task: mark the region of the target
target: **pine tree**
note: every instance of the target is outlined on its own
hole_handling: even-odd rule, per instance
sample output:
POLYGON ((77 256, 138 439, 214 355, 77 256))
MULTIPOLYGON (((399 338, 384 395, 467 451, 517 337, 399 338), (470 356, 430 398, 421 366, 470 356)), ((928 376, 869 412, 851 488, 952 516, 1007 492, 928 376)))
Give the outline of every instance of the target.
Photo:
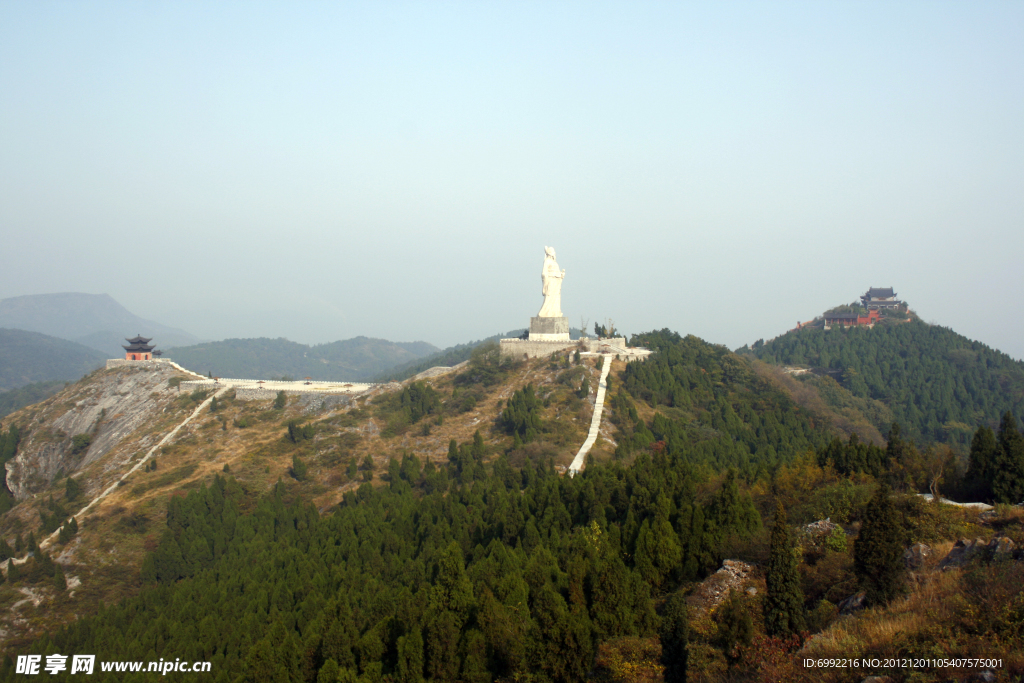
POLYGON ((20 579, 20 568, 13 561, 13 559, 9 559, 7 566, 7 580, 12 583, 20 579))
POLYGON ((999 447, 995 435, 989 427, 982 425, 975 434, 972 440, 970 448, 968 471, 965 478, 969 493, 974 500, 989 501, 993 499, 992 486, 996 471, 999 447))
POLYGON ((408 634, 399 638, 397 642, 397 652, 398 656, 397 669, 397 680, 401 683, 419 683, 423 682, 424 658, 424 642, 419 628, 414 626, 408 634))
POLYGON ((998 438, 998 448, 994 479, 992 484, 993 490, 993 496, 996 501, 1015 505, 1024 501, 1024 440, 1017 428, 1016 421, 1011 412, 1007 411, 1002 418, 998 438))
POLYGON ((905 571, 902 561, 904 533, 899 516, 888 487, 882 484, 866 507, 860 533, 854 544, 854 570, 870 604, 884 604, 902 592, 905 571))
POLYGON ((59 563, 54 563, 54 568, 52 578, 53 586, 59 591, 63 591, 67 589, 67 583, 65 575, 61 566, 59 563))
POLYGON ((285 407, 287 399, 286 393, 283 390, 278 392, 278 393, 273 404, 274 409, 282 409, 285 407))
POLYGON ((337 662, 332 659, 327 659, 323 664, 320 669, 317 676, 317 683, 337 683, 339 674, 339 668, 337 662))
POLYGON ((731 589, 729 597, 719 610, 716 616, 719 625, 716 637, 717 643, 722 649, 728 659, 735 660, 739 657, 738 647, 749 645, 753 635, 753 622, 750 612, 744 603, 741 593, 731 589))
POLYGON ((797 633, 805 628, 802 592, 797 567, 797 560, 794 555, 788 529, 786 512, 781 502, 777 502, 775 518, 770 540, 770 552, 766 576, 767 592, 764 603, 765 628, 768 634, 774 636, 786 636, 797 633))
POLYGON ((81 486, 76 480, 69 476, 66 481, 65 486, 65 502, 75 501, 81 493, 81 486))
POLYGON ((308 467, 300 457, 296 453, 293 457, 291 472, 293 477, 298 481, 303 481, 306 479, 308 472, 308 467))
POLYGON ((678 592, 671 596, 667 602, 659 633, 662 647, 661 663, 665 666, 664 679, 665 683, 686 683, 688 656, 687 650, 688 640, 688 618, 685 597, 678 592))

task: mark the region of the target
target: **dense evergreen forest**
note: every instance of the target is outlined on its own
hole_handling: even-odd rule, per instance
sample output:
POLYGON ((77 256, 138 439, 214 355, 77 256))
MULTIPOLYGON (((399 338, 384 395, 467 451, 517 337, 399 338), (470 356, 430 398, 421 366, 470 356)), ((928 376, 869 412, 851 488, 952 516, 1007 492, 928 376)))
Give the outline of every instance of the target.
POLYGON ((766 474, 799 452, 824 445, 829 440, 826 432, 815 425, 813 417, 800 408, 781 390, 756 374, 744 360, 721 346, 712 345, 693 336, 682 338, 676 333, 664 330, 632 337, 631 342, 658 351, 645 362, 629 364, 622 378, 625 391, 615 395, 611 402, 615 423, 623 433, 617 453, 623 456, 657 442, 671 454, 679 454, 684 461, 702 466, 708 472, 734 466, 750 479, 766 474), (645 401, 657 411, 648 427, 637 413, 633 398, 645 401))
POLYGON ((655 597, 718 566, 722 544, 730 537, 748 537, 760 527, 760 517, 731 475, 703 504, 695 502, 695 481, 680 458, 662 454, 640 456, 633 466, 594 467, 576 478, 558 476, 550 466, 528 460, 517 470, 501 455, 491 469, 467 468, 461 481, 421 466, 412 454, 396 467, 386 488, 365 484, 327 518, 299 500, 288 501, 284 485, 279 485, 246 515, 247 500, 234 481, 216 478, 211 486, 171 500, 164 538, 142 566, 143 579, 153 585, 138 596, 36 642, 32 652, 95 652, 102 657, 143 660, 165 657, 212 661, 218 680, 341 680, 380 680, 383 674, 401 681, 488 681, 495 677, 520 676, 519 680, 579 681, 590 670, 597 640, 620 635, 653 635, 656 631, 655 597))
POLYGON ((877 399, 888 406, 908 437, 926 441, 940 441, 967 447, 977 426, 983 423, 995 427, 1004 413, 1024 414, 1024 363, 945 328, 918 322, 904 324, 834 330, 808 329, 788 333, 766 343, 755 343, 752 348, 740 350, 769 363, 811 367, 837 373, 842 385, 856 396, 877 399))

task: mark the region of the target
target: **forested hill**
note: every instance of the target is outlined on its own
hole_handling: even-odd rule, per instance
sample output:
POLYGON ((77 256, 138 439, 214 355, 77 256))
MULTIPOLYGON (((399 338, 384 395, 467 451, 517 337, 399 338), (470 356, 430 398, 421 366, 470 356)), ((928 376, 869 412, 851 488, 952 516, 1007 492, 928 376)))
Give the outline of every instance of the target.
POLYGON ((620 455, 648 447, 652 441, 663 441, 668 452, 684 454, 688 462, 718 470, 734 466, 748 476, 767 473, 796 454, 827 442, 826 432, 814 426, 814 416, 803 409, 784 391, 756 373, 751 365, 722 346, 711 345, 692 335, 684 338, 668 330, 634 336, 630 342, 658 351, 645 362, 628 364, 622 375, 622 383, 628 394, 619 393, 610 400, 614 418, 622 436, 619 440, 620 455), (630 397, 646 402, 657 411, 648 429, 632 406, 630 397))
POLYGON ((788 333, 769 342, 741 350, 769 363, 807 367, 834 373, 842 385, 857 397, 877 399, 888 406, 906 433, 914 438, 967 444, 978 424, 997 425, 1002 414, 1008 410, 1019 416, 1024 414, 1024 363, 943 327, 914 322, 901 325, 829 330, 807 329, 788 333))
MULTIPOLYGON (((0 681, 23 681, 15 656, 97 655, 96 680, 149 681, 153 675, 115 673, 98 665, 112 660, 210 662, 213 683, 284 680, 299 683, 457 682, 608 683, 667 680, 738 680, 848 681, 848 671, 807 670, 804 656, 828 658, 869 651, 888 657, 925 642, 937 658, 976 652, 1000 658, 1023 650, 1018 620, 989 621, 1018 592, 1024 564, 993 566, 999 573, 973 572, 964 589, 934 561, 914 575, 948 577, 905 582, 911 598, 888 611, 885 603, 904 592, 903 549, 913 542, 949 548, 955 538, 991 534, 995 522, 978 523, 977 511, 923 504, 917 493, 936 483, 949 449, 921 451, 892 434, 886 447, 833 438, 820 414, 802 406, 768 366, 691 337, 664 330, 633 338, 657 351, 644 363, 563 354, 521 361, 502 357, 495 343, 476 348, 465 368, 420 382, 383 386, 352 404, 311 404, 297 398, 261 401, 177 391, 172 376, 153 394, 163 402, 152 418, 100 459, 0 514, 0 560, 9 559, 1 585, 0 681), (581 474, 561 476, 588 432, 594 387, 609 361, 607 425, 581 474), (131 466, 144 444, 187 417, 191 420, 153 459, 111 488, 108 471, 131 466), (861 589, 875 608, 839 620, 839 604, 861 589), (717 571, 725 560, 753 565, 731 592, 717 571), (73 522, 60 523, 100 490, 110 495, 73 522), (909 624, 893 642, 878 642, 896 617, 909 624), (37 540, 59 528, 56 544, 41 549, 37 540)), ((115 367, 5 421, 0 457, 25 457, 28 444, 74 443, 89 434, 56 433, 56 418, 74 410, 102 375, 113 386, 142 370, 115 367)), ((1024 462, 1024 442, 1010 419, 991 440, 990 462, 1024 462)), ((1003 511, 998 528, 1019 547, 1024 541, 1019 515, 1003 511)), ((51 680, 78 680, 66 669, 51 680)))
POLYGON ((0 328, 0 391, 6 391, 34 383, 61 380, 75 381, 105 363, 105 356, 97 351, 77 343, 39 333, 16 329, 0 328))

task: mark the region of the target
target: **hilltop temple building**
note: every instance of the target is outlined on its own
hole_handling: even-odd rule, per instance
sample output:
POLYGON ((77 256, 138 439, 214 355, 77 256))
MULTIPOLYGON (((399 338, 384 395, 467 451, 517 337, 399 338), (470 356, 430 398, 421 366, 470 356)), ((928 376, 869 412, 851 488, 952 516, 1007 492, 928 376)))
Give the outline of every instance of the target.
POLYGON ((155 345, 148 344, 152 339, 138 335, 132 338, 126 338, 130 345, 122 345, 126 352, 125 357, 126 360, 152 360, 154 356, 160 356, 161 352, 153 349, 155 345))
POLYGON ((861 297, 863 304, 868 310, 887 309, 897 309, 904 303, 896 299, 896 294, 892 287, 888 288, 876 288, 870 287, 866 294, 861 297))

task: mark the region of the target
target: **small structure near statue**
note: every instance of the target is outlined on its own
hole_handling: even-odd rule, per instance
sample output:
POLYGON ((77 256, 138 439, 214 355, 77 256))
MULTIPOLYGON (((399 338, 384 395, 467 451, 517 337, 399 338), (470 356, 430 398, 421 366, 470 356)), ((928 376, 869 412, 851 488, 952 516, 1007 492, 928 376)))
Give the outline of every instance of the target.
POLYGON ((155 345, 148 344, 153 338, 145 338, 137 334, 134 338, 126 338, 130 345, 121 345, 125 350, 125 360, 136 361, 144 361, 153 360, 154 356, 160 356, 161 352, 155 349, 155 345))

